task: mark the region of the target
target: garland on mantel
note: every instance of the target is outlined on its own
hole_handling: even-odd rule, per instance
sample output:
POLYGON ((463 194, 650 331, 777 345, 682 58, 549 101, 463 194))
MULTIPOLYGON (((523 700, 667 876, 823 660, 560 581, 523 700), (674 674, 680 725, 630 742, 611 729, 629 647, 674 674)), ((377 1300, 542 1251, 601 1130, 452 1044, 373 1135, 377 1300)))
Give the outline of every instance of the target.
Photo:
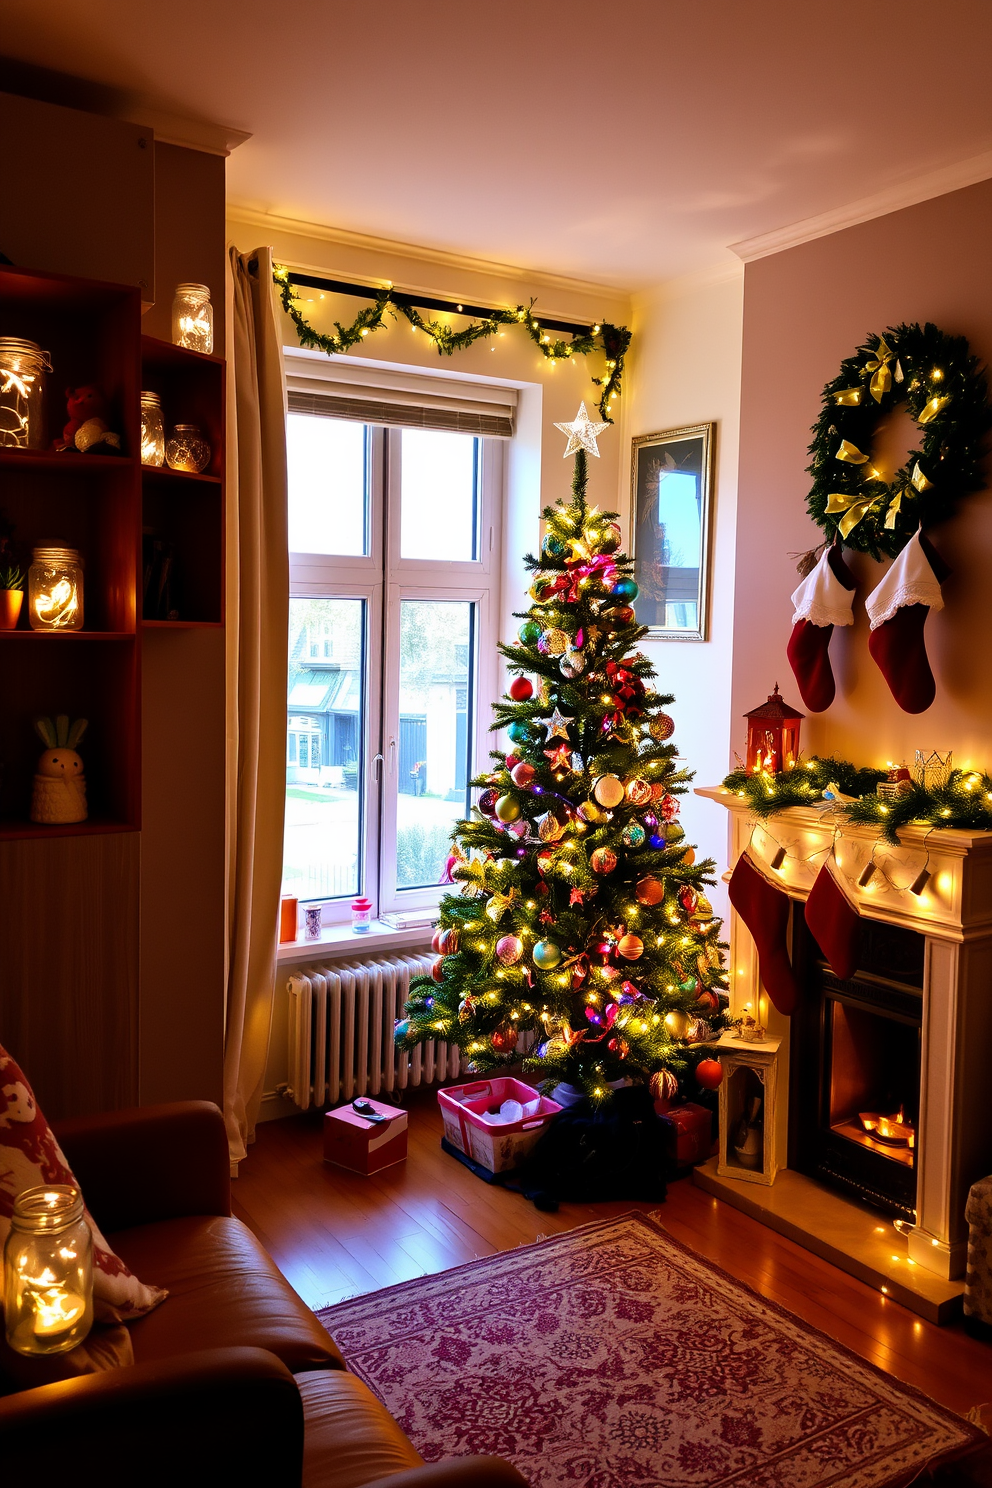
POLYGON ((423 317, 409 300, 389 286, 380 289, 373 304, 363 308, 348 327, 335 320, 335 333, 318 332, 303 315, 298 294, 290 281, 290 270, 284 265, 274 265, 273 276, 284 308, 293 322, 303 349, 318 349, 329 355, 343 354, 385 326, 387 314, 395 320, 397 311, 433 342, 440 356, 450 356, 500 332, 502 326, 520 325, 550 364, 600 352, 606 357, 606 375, 590 379, 599 390, 598 407, 601 419, 612 424, 611 405, 620 397, 625 359, 632 335, 628 328, 603 322, 586 331, 576 330, 570 340, 554 339, 542 328, 532 299, 529 306, 518 305, 512 310, 495 309, 457 332, 442 321, 423 317))
POLYGON ((878 785, 887 778, 887 770, 858 767, 844 760, 814 757, 800 762, 793 770, 772 774, 736 769, 723 780, 724 788, 747 800, 753 813, 762 820, 793 806, 830 806, 834 820, 874 826, 884 841, 897 845, 899 829, 911 824, 935 828, 992 831, 992 776, 985 772, 953 769, 943 784, 928 786, 909 781, 902 795, 879 796, 878 785))

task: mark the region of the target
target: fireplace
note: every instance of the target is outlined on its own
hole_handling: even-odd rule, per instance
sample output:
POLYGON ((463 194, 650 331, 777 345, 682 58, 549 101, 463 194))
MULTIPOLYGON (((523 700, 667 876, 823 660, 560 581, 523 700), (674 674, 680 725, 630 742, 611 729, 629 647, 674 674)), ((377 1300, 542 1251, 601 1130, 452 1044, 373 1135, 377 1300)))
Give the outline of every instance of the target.
POLYGON ((915 1223, 921 1062, 921 1037, 925 941, 917 932, 865 921, 861 924, 858 970, 849 981, 835 977, 800 915, 795 916, 794 963, 802 990, 801 1004, 791 1019, 790 1052, 789 1167, 894 1217, 915 1223))

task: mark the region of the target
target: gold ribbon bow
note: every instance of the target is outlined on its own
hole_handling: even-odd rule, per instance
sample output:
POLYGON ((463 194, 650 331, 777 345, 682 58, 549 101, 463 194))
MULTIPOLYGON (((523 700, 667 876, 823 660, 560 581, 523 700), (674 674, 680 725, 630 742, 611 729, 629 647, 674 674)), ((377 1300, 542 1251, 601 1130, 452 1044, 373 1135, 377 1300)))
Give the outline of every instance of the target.
POLYGON ((485 908, 486 915, 497 924, 503 915, 510 907, 518 892, 514 887, 505 894, 494 892, 485 908))
POLYGON ((827 499, 826 513, 832 515, 844 514, 837 525, 842 538, 846 539, 855 526, 859 523, 873 504, 879 499, 877 496, 861 497, 855 494, 841 493, 830 493, 827 499))
POLYGON ((833 399, 836 404, 842 406, 858 406, 861 402, 863 390, 860 386, 842 389, 837 391, 833 394, 833 399))
POLYGON ((951 400, 949 395, 931 397, 918 416, 918 422, 922 425, 928 424, 939 415, 951 400))
POLYGON ((888 364, 894 359, 894 354, 883 338, 879 337, 874 357, 868 360, 865 365, 865 371, 873 373, 870 384, 870 391, 876 402, 880 402, 883 396, 892 388, 892 372, 888 364))
POLYGON ((845 439, 841 441, 835 455, 837 460, 851 464, 861 465, 868 462, 869 456, 863 453, 856 445, 845 439))
POLYGON ((912 498, 913 492, 907 487, 902 487, 892 498, 887 509, 884 524, 884 528, 888 530, 894 530, 897 516, 901 510, 903 497, 912 498))
POLYGON ((917 461, 911 475, 911 482, 917 491, 922 493, 933 488, 933 483, 926 477, 917 461))

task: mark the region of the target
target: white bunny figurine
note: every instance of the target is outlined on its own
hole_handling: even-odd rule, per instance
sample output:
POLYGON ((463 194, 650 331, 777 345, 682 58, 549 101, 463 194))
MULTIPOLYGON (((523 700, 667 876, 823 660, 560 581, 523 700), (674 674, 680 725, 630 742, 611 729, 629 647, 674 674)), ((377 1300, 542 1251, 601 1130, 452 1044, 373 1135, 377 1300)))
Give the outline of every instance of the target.
POLYGON ((88 719, 79 719, 70 726, 68 716, 60 714, 53 725, 51 718, 38 718, 35 723, 35 730, 47 748, 40 758, 34 778, 30 818, 34 822, 46 824, 67 824, 86 820, 88 813, 83 762, 75 747, 80 741, 87 727, 88 719))

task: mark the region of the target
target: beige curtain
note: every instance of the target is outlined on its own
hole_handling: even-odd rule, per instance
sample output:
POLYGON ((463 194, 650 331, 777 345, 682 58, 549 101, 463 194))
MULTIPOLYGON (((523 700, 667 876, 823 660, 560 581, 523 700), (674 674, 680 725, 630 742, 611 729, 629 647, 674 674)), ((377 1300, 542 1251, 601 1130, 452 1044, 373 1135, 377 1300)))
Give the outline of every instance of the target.
POLYGON ((243 1159, 252 1140, 263 1089, 275 980, 284 819, 289 571, 287 521, 286 392, 269 249, 245 255, 230 247, 228 285, 228 517, 227 546, 228 714, 228 956, 225 1037, 224 1102, 232 1165, 243 1159))

